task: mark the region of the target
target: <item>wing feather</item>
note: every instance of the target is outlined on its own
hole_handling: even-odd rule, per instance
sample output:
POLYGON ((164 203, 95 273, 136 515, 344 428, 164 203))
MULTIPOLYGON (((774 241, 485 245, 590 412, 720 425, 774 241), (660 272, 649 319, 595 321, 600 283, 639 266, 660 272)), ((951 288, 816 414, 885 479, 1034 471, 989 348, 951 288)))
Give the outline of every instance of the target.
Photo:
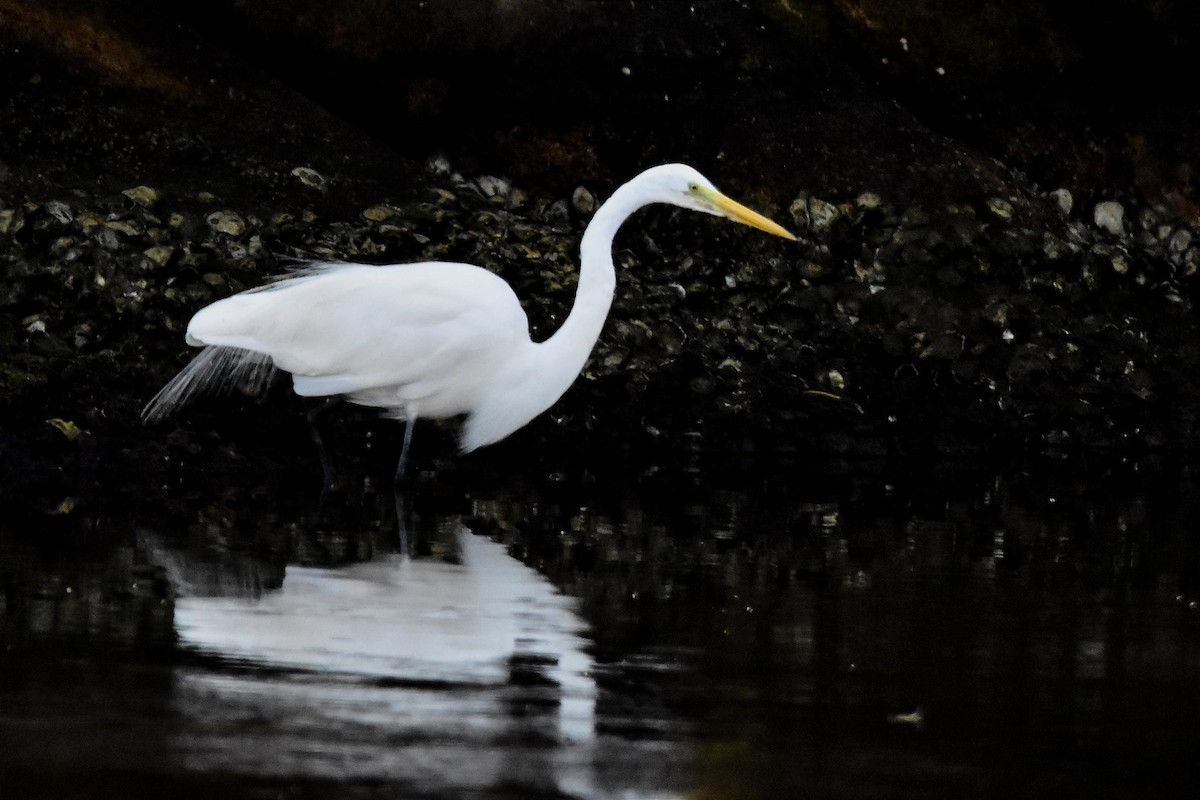
POLYGON ((236 385, 251 363, 270 364, 293 375, 296 392, 305 396, 341 395, 371 397, 367 404, 379 406, 386 395, 398 400, 413 399, 448 388, 468 394, 473 376, 528 335, 528 319, 507 283, 489 271, 470 265, 444 261, 378 267, 337 263, 307 266, 300 274, 219 301, 197 312, 188 327, 188 343, 209 346, 150 402, 145 418, 158 419, 200 392, 236 385))

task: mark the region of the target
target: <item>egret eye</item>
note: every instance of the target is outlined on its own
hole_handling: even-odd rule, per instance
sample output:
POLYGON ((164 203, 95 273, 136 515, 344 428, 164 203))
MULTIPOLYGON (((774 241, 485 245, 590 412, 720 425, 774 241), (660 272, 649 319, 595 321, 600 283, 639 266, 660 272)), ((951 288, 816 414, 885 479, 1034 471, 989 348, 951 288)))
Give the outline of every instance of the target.
POLYGON ((699 185, 694 182, 688 183, 688 191, 691 193, 696 193, 699 189, 699 185))

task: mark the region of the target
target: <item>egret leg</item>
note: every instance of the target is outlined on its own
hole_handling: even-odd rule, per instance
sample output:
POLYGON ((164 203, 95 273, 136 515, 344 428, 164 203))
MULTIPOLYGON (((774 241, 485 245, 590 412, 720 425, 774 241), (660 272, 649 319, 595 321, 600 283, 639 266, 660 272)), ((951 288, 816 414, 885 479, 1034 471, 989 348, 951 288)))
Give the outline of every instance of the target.
POLYGON ((398 485, 393 487, 395 508, 397 520, 397 545, 400 553, 404 555, 411 555, 410 542, 407 531, 405 495, 401 487, 398 485))
POLYGON ((412 436, 413 429, 415 422, 415 416, 411 415, 406 418, 401 452, 398 463, 395 476, 395 485, 398 486, 402 485, 407 466, 412 436))
POLYGON ((310 437, 316 448, 322 466, 324 477, 324 489, 331 489, 334 483, 334 474, 332 464, 325 447, 317 423, 317 418, 326 410, 338 402, 339 398, 333 397, 325 400, 310 410, 306 415, 309 426, 310 437))

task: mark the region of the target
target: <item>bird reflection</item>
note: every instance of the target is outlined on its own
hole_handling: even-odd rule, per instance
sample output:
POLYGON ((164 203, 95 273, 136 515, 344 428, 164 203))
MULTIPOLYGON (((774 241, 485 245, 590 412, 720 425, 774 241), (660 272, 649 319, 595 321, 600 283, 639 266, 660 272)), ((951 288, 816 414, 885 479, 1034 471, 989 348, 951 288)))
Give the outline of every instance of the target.
MULTIPOLYGON (((386 553, 368 561, 330 569, 288 565, 278 589, 231 592, 232 580, 191 582, 183 562, 168 567, 183 596, 176 601, 175 624, 180 646, 193 656, 190 667, 179 671, 176 697, 188 733, 176 750, 190 768, 222 768, 250 774, 296 773, 316 776, 399 777, 416 783, 481 787, 504 782, 515 761, 529 760, 528 772, 553 781, 546 788, 574 792, 588 782, 586 753, 593 739, 596 694, 585 624, 575 612, 574 601, 507 553, 503 545, 472 533, 456 516, 438 517, 422 548, 429 556, 386 553), (492 759, 473 751, 498 741, 554 742, 492 759), (244 724, 252 719, 262 735, 248 747, 244 724)), ((403 521, 403 496, 396 498, 403 521)))

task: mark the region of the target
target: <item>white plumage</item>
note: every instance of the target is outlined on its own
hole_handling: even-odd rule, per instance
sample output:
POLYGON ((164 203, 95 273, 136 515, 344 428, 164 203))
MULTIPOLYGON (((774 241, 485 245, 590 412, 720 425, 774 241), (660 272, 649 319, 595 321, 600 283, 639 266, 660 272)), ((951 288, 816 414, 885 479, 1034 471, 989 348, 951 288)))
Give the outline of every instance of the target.
POLYGON ((356 404, 381 408, 387 416, 409 421, 398 476, 402 475, 412 423, 419 417, 442 418, 465 415, 460 441, 463 452, 503 439, 553 404, 579 375, 598 337, 613 297, 615 278, 611 249, 616 230, 635 210, 657 201, 728 217, 786 238, 794 238, 780 226, 723 196, 702 175, 686 165, 672 164, 649 169, 618 189, 596 213, 582 240, 579 284, 575 303, 563 326, 544 343, 530 340, 526 315, 508 284, 489 271, 463 263, 431 262, 384 266, 327 263, 310 265, 296 276, 218 301, 196 313, 187 329, 187 343, 206 348, 150 401, 142 415, 148 422, 163 418, 197 393, 244 385, 257 389, 269 376, 271 366, 292 374, 295 393, 306 397, 341 396, 356 404))

